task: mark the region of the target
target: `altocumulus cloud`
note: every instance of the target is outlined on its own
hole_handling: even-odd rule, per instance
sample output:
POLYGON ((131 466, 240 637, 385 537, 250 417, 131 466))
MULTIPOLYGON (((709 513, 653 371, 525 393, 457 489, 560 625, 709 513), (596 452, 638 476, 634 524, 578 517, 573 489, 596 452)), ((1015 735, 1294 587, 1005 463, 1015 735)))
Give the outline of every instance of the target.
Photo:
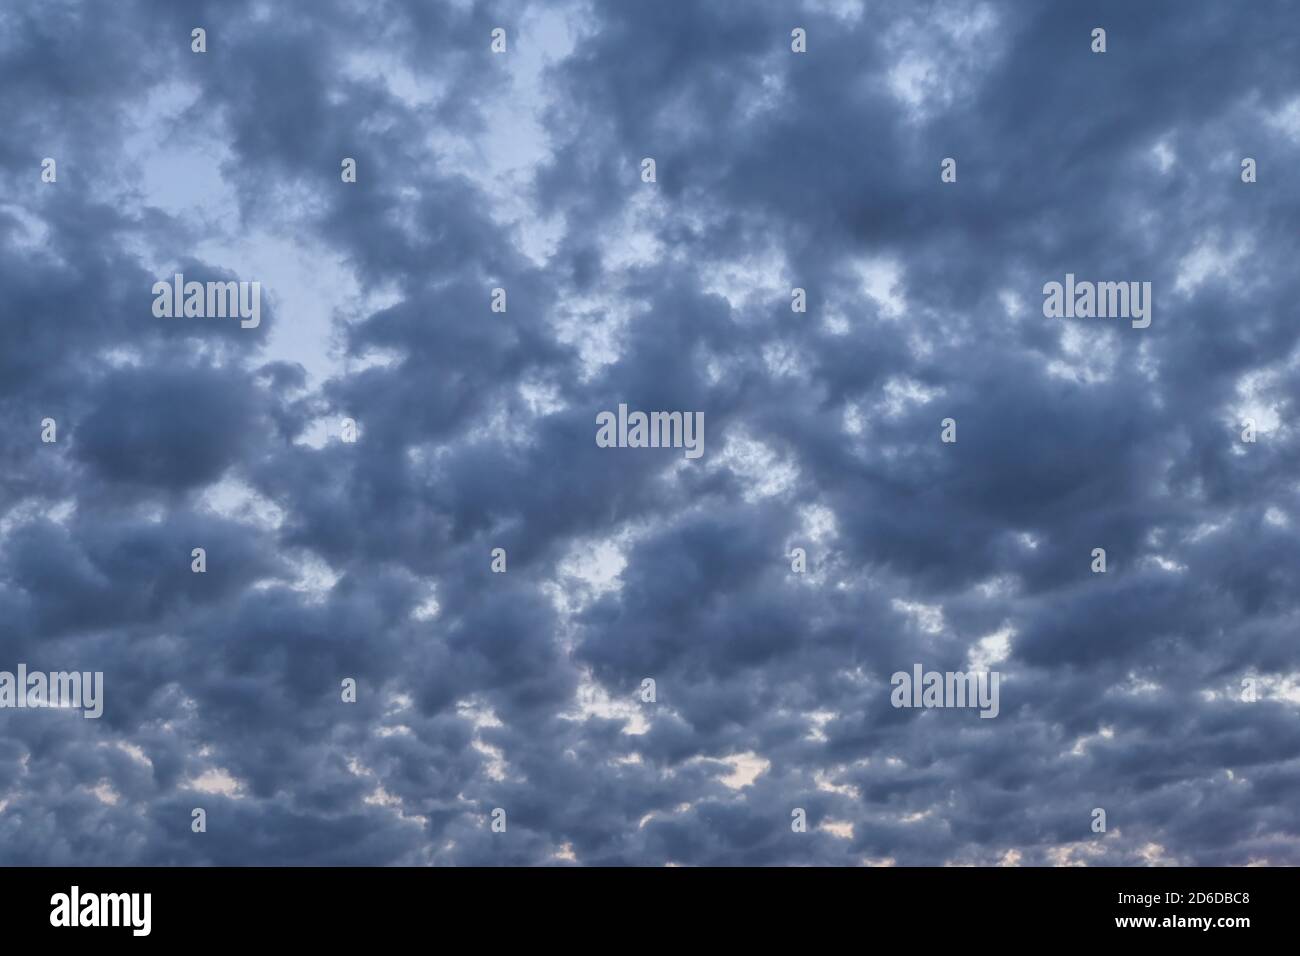
POLYGON ((9 864, 1300 864, 1300 560, 1295 403, 1300 212, 1292 171, 1300 141, 1300 66, 1289 4, 941 2, 551 3, 320 0, 307 18, 268 2, 19 2, 0 10, 0 464, 0 669, 103 671, 104 716, 0 708, 0 861, 9 864), (891 707, 890 675, 920 661, 936 671, 998 670, 1000 713, 891 707), (619 407, 703 412, 706 454, 596 447, 595 415, 619 407), (1042 287, 1067 276, 1152 283, 1153 323, 1043 317, 1042 287), (179 273, 198 282, 260 281, 262 321, 153 316, 150 287, 179 273), (192 808, 207 810, 207 833, 191 832, 192 808))

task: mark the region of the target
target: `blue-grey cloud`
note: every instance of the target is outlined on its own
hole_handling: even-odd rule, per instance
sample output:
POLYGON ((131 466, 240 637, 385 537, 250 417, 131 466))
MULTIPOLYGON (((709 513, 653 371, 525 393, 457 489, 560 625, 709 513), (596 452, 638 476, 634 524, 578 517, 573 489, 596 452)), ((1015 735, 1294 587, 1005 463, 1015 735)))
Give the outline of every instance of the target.
POLYGON ((1295 396, 1300 86, 1294 19, 1283 1, 1241 11, 1176 4, 804 0, 800 3, 319 2, 306 20, 270 3, 27 3, 0 12, 0 291, 0 667, 104 672, 105 714, 0 708, 0 861, 23 864, 1292 864, 1300 862, 1300 693, 1295 396), (1042 284, 1065 277, 1152 282, 1153 323, 1043 317, 1042 284), (921 661, 932 670, 997 669, 1001 712, 891 707, 890 675, 921 661), (704 412, 705 453, 597 447, 596 413, 618 407, 704 412), (154 317, 152 284, 180 272, 193 281, 259 281, 263 321, 154 317), (790 52, 793 28, 807 30, 808 53, 790 52), (207 53, 190 52, 193 28, 207 29, 207 53), (939 181, 943 158, 957 159, 957 182, 939 181), (492 28, 507 29, 507 52, 490 51, 492 28), (1259 182, 1241 182, 1245 156, 1258 161, 1259 182), (207 810, 208 832, 191 832, 192 808, 207 810), (940 441, 942 419, 957 420, 957 443, 940 441))

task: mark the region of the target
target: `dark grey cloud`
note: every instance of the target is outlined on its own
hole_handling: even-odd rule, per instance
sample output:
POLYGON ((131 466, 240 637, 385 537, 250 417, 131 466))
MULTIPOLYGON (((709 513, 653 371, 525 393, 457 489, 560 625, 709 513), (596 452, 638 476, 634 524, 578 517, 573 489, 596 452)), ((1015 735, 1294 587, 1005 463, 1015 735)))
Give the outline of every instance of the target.
POLYGON ((0 14, 0 290, 0 666, 104 671, 105 715, 0 708, 0 861, 33 864, 1293 864, 1300 861, 1296 523, 1297 195, 1290 173, 1300 142, 1300 60, 1289 6, 976 3, 543 4, 337 1, 303 19, 263 3, 21 3, 0 14), (935 671, 990 667, 1002 673, 999 715, 891 707, 889 677, 919 661, 935 671), (1065 275, 1153 283, 1153 324, 1043 318, 1041 288, 1065 275), (705 413, 705 453, 596 447, 595 414, 618 406, 705 413), (151 285, 178 272, 193 280, 261 281, 263 322, 153 317, 151 285), (808 30, 808 54, 790 53, 792 28, 808 30), (1259 420, 1258 442, 1239 441, 1242 417, 1259 420), (1241 183, 1242 157, 1258 160, 1259 182, 1241 183), (958 182, 939 182, 942 158, 957 158, 958 182), (1089 572, 1092 548, 1107 549, 1107 574, 1089 572), (208 30, 208 53, 189 51, 194 26, 208 30), (508 30, 508 53, 489 52, 495 26, 508 30), (808 312, 790 312, 791 288, 807 289, 808 312), (208 833, 190 832, 192 808, 207 809, 208 833), (58 183, 39 181, 44 157, 57 158, 58 183), (1094 26, 1107 29, 1108 52, 1088 50, 1094 26), (339 181, 342 158, 357 159, 357 183, 339 181), (207 573, 190 572, 192 548, 207 550, 207 573), (658 182, 640 182, 642 158, 656 159, 658 182), (495 287, 508 290, 506 313, 488 310, 495 287), (791 572, 794 547, 807 549, 808 573, 791 572), (938 440, 946 417, 957 420, 957 444, 938 440), (41 442, 42 419, 57 420, 58 442, 41 442))

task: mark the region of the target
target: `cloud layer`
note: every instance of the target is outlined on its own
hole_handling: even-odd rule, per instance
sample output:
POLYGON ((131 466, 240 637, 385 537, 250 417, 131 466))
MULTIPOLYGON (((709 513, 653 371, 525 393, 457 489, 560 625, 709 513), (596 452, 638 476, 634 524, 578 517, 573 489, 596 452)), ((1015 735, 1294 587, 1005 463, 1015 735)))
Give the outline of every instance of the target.
POLYGON ((319 0, 305 19, 274 3, 137 0, 116 5, 20 1, 0 11, 0 291, 0 669, 103 670, 105 714, 0 709, 0 862, 7 864, 1300 864, 1300 493, 1296 428, 1300 230, 1300 34, 1288 5, 975 2, 531 3, 319 0), (891 708, 889 677, 919 661, 936 670, 997 669, 1002 675, 1000 714, 891 708), (706 453, 596 447, 595 415, 618 406, 704 412, 706 453), (262 322, 153 317, 151 285, 180 271, 189 279, 260 281, 262 322), (1043 318, 1041 287, 1065 277, 1153 283, 1153 322, 1043 318), (1242 158, 1257 160, 1258 183, 1242 183, 1242 158), (957 182, 940 182, 943 158, 957 159, 957 182), (192 808, 207 810, 207 833, 191 832, 192 808), (942 419, 957 421, 957 443, 940 442, 942 419))

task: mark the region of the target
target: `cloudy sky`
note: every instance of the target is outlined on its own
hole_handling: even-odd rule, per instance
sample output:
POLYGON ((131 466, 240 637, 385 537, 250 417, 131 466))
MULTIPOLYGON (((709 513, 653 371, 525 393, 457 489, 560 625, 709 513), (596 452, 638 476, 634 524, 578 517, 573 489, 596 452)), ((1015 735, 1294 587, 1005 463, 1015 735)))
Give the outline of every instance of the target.
POLYGON ((0 709, 0 862, 8 864, 821 865, 1300 864, 1300 444, 1294 422, 1300 349, 1300 24, 1291 3, 1082 2, 317 0, 309 6, 256 2, 18 0, 0 10, 0 669, 103 671, 104 717, 47 709, 0 709), (890 674, 913 667, 1000 672, 1000 713, 892 708, 890 674), (262 323, 153 316, 153 282, 184 276, 261 282, 262 323), (617 407, 704 412, 705 452, 596 447, 595 415, 617 407), (1152 282, 1152 322, 1043 317, 1043 283, 1079 279, 1152 282), (507 289, 507 312, 490 311, 491 289, 507 289))

